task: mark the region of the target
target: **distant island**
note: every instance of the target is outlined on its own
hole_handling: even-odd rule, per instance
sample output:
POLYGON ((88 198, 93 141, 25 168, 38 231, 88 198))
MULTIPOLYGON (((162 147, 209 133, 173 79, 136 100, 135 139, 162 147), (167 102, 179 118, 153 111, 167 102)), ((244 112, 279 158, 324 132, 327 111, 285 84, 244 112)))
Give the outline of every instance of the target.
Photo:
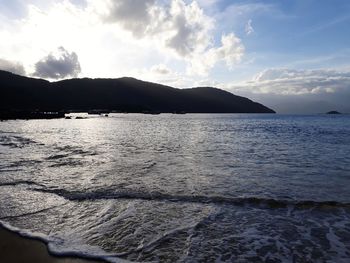
POLYGON ((26 111, 47 112, 91 111, 99 109, 112 112, 143 113, 264 113, 275 113, 275 111, 261 104, 252 101, 247 98, 234 95, 229 92, 215 88, 209 87, 203 87, 184 89, 179 89, 163 85, 143 81, 132 78, 104 79, 92 79, 86 78, 65 80, 54 82, 21 76, 5 71, 0 71, 0 112, 26 111))
POLYGON ((325 114, 342 114, 340 112, 336 111, 330 111, 325 114))

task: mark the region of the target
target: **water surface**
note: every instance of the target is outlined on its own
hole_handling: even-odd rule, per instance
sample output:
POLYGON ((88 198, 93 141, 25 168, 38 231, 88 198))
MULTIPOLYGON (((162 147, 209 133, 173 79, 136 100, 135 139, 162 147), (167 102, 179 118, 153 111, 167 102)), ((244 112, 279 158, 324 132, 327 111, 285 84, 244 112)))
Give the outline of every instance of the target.
POLYGON ((44 239, 54 254, 80 254, 101 257, 112 262, 121 261, 204 262, 222 261, 231 262, 349 262, 350 255, 350 115, 315 115, 311 116, 234 114, 201 114, 171 115, 113 114, 108 117, 91 117, 87 119, 11 121, 0 122, 0 221, 13 230, 44 239))

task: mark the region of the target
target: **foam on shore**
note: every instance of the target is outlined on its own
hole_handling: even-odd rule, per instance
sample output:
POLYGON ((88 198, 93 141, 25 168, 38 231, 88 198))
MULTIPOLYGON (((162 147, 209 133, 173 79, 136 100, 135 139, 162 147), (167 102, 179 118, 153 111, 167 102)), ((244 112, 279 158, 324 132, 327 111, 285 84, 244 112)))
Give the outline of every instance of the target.
POLYGON ((37 233, 32 232, 17 228, 12 226, 6 222, 0 221, 0 245, 4 235, 6 235, 6 238, 3 246, 0 246, 0 250, 1 254, 1 259, 7 261, 12 262, 15 260, 22 260, 24 257, 27 260, 33 258, 38 263, 43 262, 81 263, 103 262, 122 263, 130 262, 118 258, 112 255, 108 255, 99 248, 87 247, 82 248, 74 247, 74 249, 70 250, 66 246, 63 250, 58 248, 62 246, 57 246, 60 240, 37 233), (16 244, 20 244, 19 249, 23 249, 23 251, 16 251, 19 245, 16 244), (89 253, 85 252, 89 250, 89 253))

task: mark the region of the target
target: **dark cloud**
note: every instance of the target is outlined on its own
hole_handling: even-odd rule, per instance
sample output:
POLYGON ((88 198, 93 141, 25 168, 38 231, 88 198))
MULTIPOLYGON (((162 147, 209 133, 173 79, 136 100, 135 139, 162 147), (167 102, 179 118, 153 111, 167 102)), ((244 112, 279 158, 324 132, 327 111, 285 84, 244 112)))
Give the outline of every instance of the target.
POLYGON ((25 75, 25 70, 22 64, 21 63, 9 61, 4 59, 0 59, 0 70, 8 71, 13 73, 16 74, 21 75, 25 75))
POLYGON ((201 24, 197 23, 189 23, 188 19, 182 12, 173 17, 173 22, 172 27, 174 32, 176 32, 167 42, 167 46, 177 51, 181 56, 185 56, 190 54, 196 50, 196 44, 201 36, 200 33, 205 32, 205 28, 201 24))
POLYGON ((77 54, 74 52, 70 53, 61 46, 56 53, 51 53, 35 64, 35 72, 33 75, 38 77, 56 79, 60 79, 68 77, 77 77, 81 70, 81 69, 77 54))
POLYGON ((131 31, 134 36, 140 37, 146 34, 147 28, 150 24, 152 19, 151 10, 155 3, 155 0, 122 0, 118 1, 109 1, 109 8, 110 12, 105 19, 108 22, 118 22, 127 30, 131 31))

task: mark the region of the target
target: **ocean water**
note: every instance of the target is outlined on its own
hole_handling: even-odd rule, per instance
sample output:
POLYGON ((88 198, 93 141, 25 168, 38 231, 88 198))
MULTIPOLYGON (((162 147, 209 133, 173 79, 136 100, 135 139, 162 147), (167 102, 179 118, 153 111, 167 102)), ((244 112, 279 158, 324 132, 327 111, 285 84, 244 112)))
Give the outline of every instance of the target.
POLYGON ((108 117, 91 117, 87 119, 10 121, 0 122, 0 221, 2 225, 17 232, 44 240, 52 253, 60 255, 76 255, 101 258, 111 262, 142 262, 146 261, 175 262, 350 262, 350 115, 315 115, 311 116, 235 114, 213 115, 198 114, 172 115, 113 114, 108 117))

